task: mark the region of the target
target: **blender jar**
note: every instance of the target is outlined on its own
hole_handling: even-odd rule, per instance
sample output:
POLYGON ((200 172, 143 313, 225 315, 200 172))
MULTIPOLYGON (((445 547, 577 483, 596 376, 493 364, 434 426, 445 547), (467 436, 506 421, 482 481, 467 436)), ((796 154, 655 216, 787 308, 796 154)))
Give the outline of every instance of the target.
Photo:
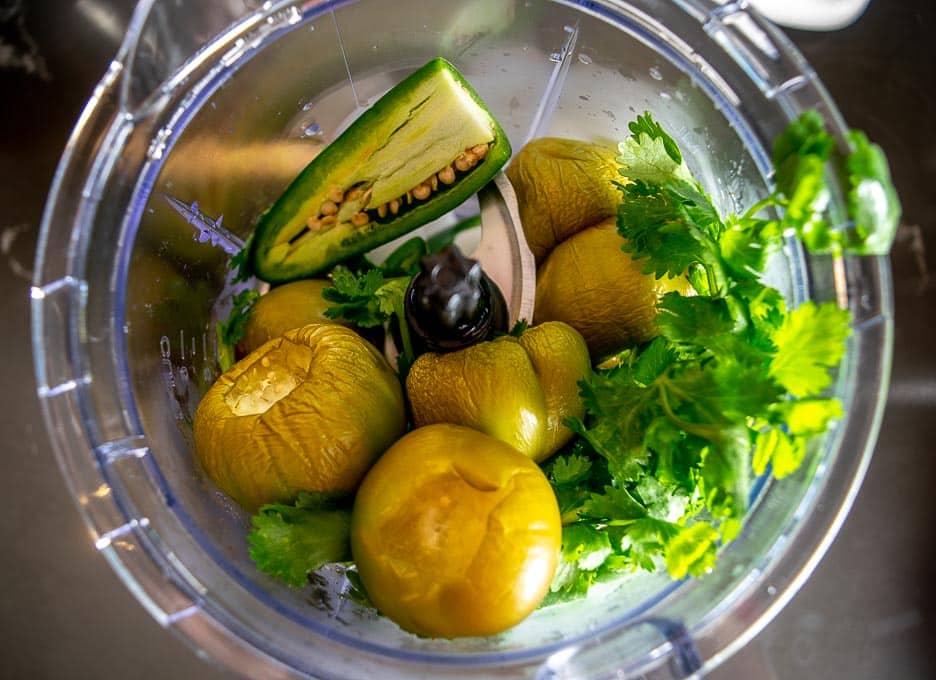
MULTIPOLYGON (((227 259, 241 248, 256 219, 308 161, 361 111, 409 72, 437 55, 452 60, 489 106, 518 150, 530 138, 548 135, 614 143, 627 135, 626 122, 647 109, 677 138, 695 175, 723 211, 739 211, 769 191, 769 146, 790 120, 806 109, 817 108, 842 146, 846 128, 814 73, 785 38, 739 2, 632 0, 478 0, 406 4, 384 0, 185 3, 141 0, 116 58, 95 90, 65 150, 44 216, 32 298, 34 342, 39 393, 58 459, 99 550, 151 615, 203 652, 240 673, 270 677, 462 677, 686 676, 711 669, 753 637, 786 603, 815 567, 845 517, 867 466, 881 417, 890 362, 891 301, 886 257, 810 256, 792 241, 770 276, 792 301, 834 300, 852 311, 853 333, 833 388, 847 415, 812 450, 806 465, 783 481, 759 479, 742 535, 722 550, 714 572, 682 583, 646 573, 584 600, 543 608, 511 631, 489 638, 434 640, 417 638, 341 595, 346 582, 340 567, 322 569, 308 590, 291 590, 256 572, 246 553, 249 518, 205 479, 192 458, 191 418, 200 396, 218 375, 214 326, 233 290, 227 259)), ((843 197, 833 194, 829 215, 842 220, 843 197)))

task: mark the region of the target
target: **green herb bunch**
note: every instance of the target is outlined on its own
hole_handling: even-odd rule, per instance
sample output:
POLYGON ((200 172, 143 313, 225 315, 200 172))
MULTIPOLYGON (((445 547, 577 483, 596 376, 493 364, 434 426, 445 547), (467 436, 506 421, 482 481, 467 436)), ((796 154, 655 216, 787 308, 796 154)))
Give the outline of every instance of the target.
POLYGON ((546 467, 564 518, 562 561, 552 587, 552 601, 581 595, 597 580, 636 569, 655 570, 664 565, 673 578, 704 574, 714 566, 718 546, 731 540, 740 532, 754 476, 769 473, 778 480, 800 468, 814 441, 842 416, 841 402, 827 395, 849 335, 850 313, 831 302, 807 302, 791 310, 779 291, 763 283, 767 261, 795 235, 813 253, 885 254, 893 238, 900 210, 882 151, 859 132, 850 133, 851 153, 840 155, 819 114, 810 111, 790 125, 773 147, 776 190, 741 216, 721 216, 706 192, 692 176, 676 143, 647 112, 630 125, 631 136, 619 145, 621 203, 617 229, 625 241, 624 250, 643 263, 643 272, 658 277, 687 275, 696 295, 667 294, 658 302, 657 335, 645 345, 624 351, 581 388, 588 417, 569 424, 581 437, 546 467), (847 188, 847 222, 834 225, 826 214, 832 189, 829 172, 838 172, 847 188))

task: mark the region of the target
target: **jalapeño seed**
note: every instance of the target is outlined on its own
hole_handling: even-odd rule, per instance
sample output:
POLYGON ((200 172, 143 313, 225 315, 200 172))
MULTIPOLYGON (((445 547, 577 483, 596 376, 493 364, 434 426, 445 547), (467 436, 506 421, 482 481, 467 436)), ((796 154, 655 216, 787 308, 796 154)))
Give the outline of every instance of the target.
POLYGON ((449 185, 455 182, 456 177, 454 168, 450 165, 444 168, 439 172, 437 176, 439 181, 444 184, 449 185))
POLYGON ((426 200, 430 196, 432 192, 431 188, 429 184, 424 182, 419 185, 412 190, 413 197, 419 200, 426 200))
POLYGON ((486 143, 473 146, 469 151, 476 156, 479 160, 484 158, 488 151, 489 147, 490 146, 486 143))
POLYGON ((327 196, 328 200, 336 204, 342 203, 344 196, 344 192, 342 188, 338 186, 336 186, 329 190, 327 196))

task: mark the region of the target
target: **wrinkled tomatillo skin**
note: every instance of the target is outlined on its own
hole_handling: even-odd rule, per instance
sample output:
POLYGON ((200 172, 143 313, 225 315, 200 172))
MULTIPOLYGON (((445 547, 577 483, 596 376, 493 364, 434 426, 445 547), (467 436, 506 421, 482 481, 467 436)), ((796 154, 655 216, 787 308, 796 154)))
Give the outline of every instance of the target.
POLYGON ((203 468, 215 484, 246 509, 254 512, 261 504, 290 501, 300 492, 353 492, 376 457, 404 432, 405 420, 402 391, 395 373, 376 349, 352 331, 334 324, 313 324, 296 329, 266 343, 225 372, 205 394, 195 414, 194 431, 196 454, 203 468))
POLYGON ((565 322, 577 330, 586 342, 593 361, 597 362, 623 349, 647 341, 656 335, 656 305, 665 293, 675 291, 686 296, 692 290, 685 276, 658 278, 643 272, 644 260, 635 260, 621 248, 626 241, 618 234, 616 218, 611 218, 575 234, 557 245, 537 271, 535 324, 553 321, 565 322))
POLYGON ((421 636, 447 638, 490 635, 508 629, 529 615, 546 595, 556 568, 561 542, 561 522, 555 495, 540 467, 508 445, 478 431, 457 425, 437 424, 415 429, 393 445, 371 469, 358 491, 352 515, 351 536, 352 553, 365 589, 377 608, 403 628, 421 636))
POLYGON ((612 182, 621 180, 616 159, 616 148, 570 139, 544 137, 529 141, 513 158, 505 171, 516 192, 521 221, 528 245, 538 264, 559 244, 574 234, 606 218, 616 216, 621 200, 621 193, 612 182))
POLYGON ((503 336, 456 351, 443 354, 427 353, 419 356, 405 381, 416 427, 437 423, 451 423, 472 427, 508 444, 521 453, 538 462, 545 460, 573 437, 572 431, 563 424, 566 418, 584 418, 579 382, 589 378, 591 371, 588 349, 581 335, 568 324, 551 322, 526 329, 519 337, 503 336))

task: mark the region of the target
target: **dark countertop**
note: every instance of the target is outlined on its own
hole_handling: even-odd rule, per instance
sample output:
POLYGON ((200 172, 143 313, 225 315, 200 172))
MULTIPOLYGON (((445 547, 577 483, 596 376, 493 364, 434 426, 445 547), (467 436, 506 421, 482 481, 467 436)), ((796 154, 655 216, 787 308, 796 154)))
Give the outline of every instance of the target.
MULTIPOLYGON (((811 579, 778 618, 741 652, 711 676, 717 678, 919 678, 936 676, 932 629, 936 622, 936 580, 932 498, 936 477, 936 358, 929 333, 936 331, 936 93, 936 4, 930 0, 874 1, 863 18, 845 30, 826 34, 792 33, 792 37, 817 70, 850 124, 863 129, 886 149, 904 206, 904 217, 892 258, 895 282, 896 324, 893 376, 882 431, 868 476, 841 534, 811 579)), ((42 207, 58 158, 82 105, 116 49, 132 6, 129 1, 0 0, 0 140, 0 275, 3 365, 0 431, 6 462, 0 481, 0 497, 6 500, 0 523, 4 556, 0 568, 7 589, 0 601, 0 677, 204 677, 222 677, 146 614, 95 550, 57 468, 38 412, 29 338, 28 288, 42 207)))

